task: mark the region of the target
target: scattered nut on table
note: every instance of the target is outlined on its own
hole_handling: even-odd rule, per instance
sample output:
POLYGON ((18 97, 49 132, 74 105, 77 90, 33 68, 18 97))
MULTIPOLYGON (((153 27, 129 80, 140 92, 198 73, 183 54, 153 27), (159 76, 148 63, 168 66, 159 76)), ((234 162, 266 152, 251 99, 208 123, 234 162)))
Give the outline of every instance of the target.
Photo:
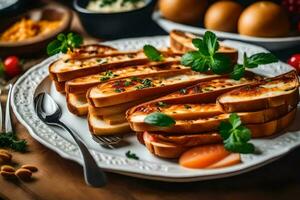
POLYGON ((12 156, 8 151, 4 150, 0 150, 0 163, 6 163, 11 161, 12 157, 12 156))
POLYGON ((38 170, 38 168, 36 166, 28 164, 24 164, 26 165, 22 165, 21 168, 30 170, 32 172, 37 172, 38 170))
POLYGON ((0 171, 1 176, 2 176, 7 179, 11 179, 16 178, 16 176, 14 172, 12 172, 0 171))
POLYGON ((27 181, 31 180, 32 174, 32 172, 30 170, 21 168, 19 169, 15 172, 15 175, 20 179, 24 181, 27 181))
POLYGON ((14 173, 15 172, 15 168, 9 165, 4 165, 2 166, 1 167, 1 171, 8 172, 13 172, 14 173))

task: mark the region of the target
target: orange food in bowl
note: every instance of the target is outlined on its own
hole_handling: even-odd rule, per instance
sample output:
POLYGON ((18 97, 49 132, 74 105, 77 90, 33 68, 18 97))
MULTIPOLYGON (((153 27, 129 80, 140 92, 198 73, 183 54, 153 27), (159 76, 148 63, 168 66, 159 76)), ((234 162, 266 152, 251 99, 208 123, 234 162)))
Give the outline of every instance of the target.
POLYGON ((202 19, 207 3, 207 0, 160 0, 159 3, 159 8, 161 13, 165 18, 175 22, 181 23, 192 24, 196 23, 202 19))
POLYGON ((205 14, 204 20, 204 24, 205 28, 213 30, 229 32, 236 32, 237 30, 237 25, 239 17, 242 12, 243 8, 242 7, 239 3, 232 1, 220 1, 215 3, 210 6, 205 14))
POLYGON ((290 27, 290 23, 288 17, 283 8, 276 4, 272 2, 266 1, 260 1, 262 2, 257 2, 247 7, 241 15, 238 22, 238 32, 243 35, 253 36, 260 37, 281 37, 285 36, 289 33, 290 27))

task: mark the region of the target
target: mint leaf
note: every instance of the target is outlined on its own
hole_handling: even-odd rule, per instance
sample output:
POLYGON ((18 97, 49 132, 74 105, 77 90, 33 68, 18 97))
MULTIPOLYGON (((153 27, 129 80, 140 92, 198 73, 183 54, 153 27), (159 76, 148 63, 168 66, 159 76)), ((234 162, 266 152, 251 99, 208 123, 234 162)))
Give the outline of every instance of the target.
POLYGON ((48 55, 52 55, 56 54, 60 52, 65 53, 70 49, 71 51, 75 48, 78 48, 83 42, 83 38, 79 35, 75 33, 70 33, 66 36, 65 34, 61 33, 60 33, 55 40, 54 40, 47 45, 47 53, 48 55))
POLYGON ((163 127, 168 127, 172 126, 176 123, 174 119, 167 115, 159 112, 155 112, 146 116, 146 119, 145 117, 144 122, 150 125, 158 126, 163 127))
POLYGON ((205 44, 208 51, 209 55, 213 56, 219 48, 219 46, 218 39, 214 33, 209 31, 206 31, 203 37, 203 43, 205 44))
POLYGON ((230 68, 231 63, 230 58, 222 54, 216 53, 213 57, 213 59, 211 59, 209 64, 212 71, 216 74, 222 74, 229 73, 231 70, 231 66, 230 68))
POLYGON ((143 49, 144 53, 148 58, 149 60, 154 61, 161 61, 163 60, 163 56, 161 54, 156 48, 151 45, 144 45, 143 49))
POLYGON ((245 67, 252 68, 256 66, 264 64, 268 64, 276 62, 278 62, 278 59, 271 53, 258 53, 256 54, 255 54, 251 56, 247 59, 247 66, 245 67))
POLYGON ((235 80, 238 80, 244 76, 245 72, 245 67, 242 65, 238 64, 237 63, 234 67, 233 71, 231 72, 230 77, 235 80))
POLYGON ((251 131, 247 128, 243 126, 239 116, 235 113, 231 113, 229 117, 228 121, 222 121, 220 124, 219 128, 219 132, 223 140, 224 145, 225 149, 232 152, 241 153, 253 153, 255 149, 253 144, 249 143, 249 141, 251 138, 251 131))

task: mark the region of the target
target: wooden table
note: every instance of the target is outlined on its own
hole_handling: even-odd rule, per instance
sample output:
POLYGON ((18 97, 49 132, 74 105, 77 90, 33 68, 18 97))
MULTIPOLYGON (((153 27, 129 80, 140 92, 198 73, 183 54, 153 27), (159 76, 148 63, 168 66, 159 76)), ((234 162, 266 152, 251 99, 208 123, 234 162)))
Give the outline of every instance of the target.
MULTIPOLYGON (((107 186, 103 188, 93 188, 86 186, 82 172, 82 167, 72 161, 64 159, 54 152, 45 147, 36 141, 30 136, 25 128, 14 118, 15 129, 20 138, 25 138, 29 143, 29 153, 22 154, 13 152, 13 160, 19 164, 27 164, 31 163, 39 167, 39 171, 34 176, 33 182, 25 183, 8 181, 0 177, 0 198, 14 200, 30 200, 34 199, 53 200, 78 200, 91 200, 95 199, 104 200, 135 200, 139 199, 148 200, 154 200, 158 199, 162 200, 185 199, 192 200, 196 199, 209 200, 217 200, 222 199, 227 200, 238 199, 248 200, 300 199, 300 149, 297 149, 281 159, 273 163, 252 172, 237 176, 223 179, 191 183, 167 183, 155 181, 144 180, 111 173, 107 173, 109 182, 107 186)), ((84 34, 81 29, 77 18, 75 17, 72 28, 84 34)))

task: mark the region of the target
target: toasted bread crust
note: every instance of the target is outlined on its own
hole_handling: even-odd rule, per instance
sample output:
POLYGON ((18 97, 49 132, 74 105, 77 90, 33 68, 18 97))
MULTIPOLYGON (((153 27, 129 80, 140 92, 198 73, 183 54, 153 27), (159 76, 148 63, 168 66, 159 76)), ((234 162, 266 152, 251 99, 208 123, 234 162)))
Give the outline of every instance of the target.
POLYGON ((130 132, 131 130, 129 125, 127 122, 125 123, 114 125, 109 125, 109 124, 105 127, 101 126, 97 126, 97 125, 93 123, 93 120, 103 120, 95 116, 88 114, 87 120, 88 118, 88 124, 90 132, 95 135, 113 135, 126 134, 130 132))
MULTIPOLYGON (((159 135, 156 133, 146 133, 146 137, 144 133, 143 137, 140 136, 140 132, 138 138, 143 141, 140 142, 145 145, 150 152, 159 157, 166 158, 177 158, 184 152, 190 148, 194 146, 217 143, 221 143, 222 140, 218 133, 212 132, 214 133, 200 134, 196 135, 174 136, 169 136, 159 135), (186 137, 183 141, 182 137, 186 137), (185 143, 184 140, 189 141, 185 143)), ((296 108, 284 116, 276 120, 261 124, 256 124, 246 125, 251 131, 253 138, 257 138, 271 136, 276 134, 288 127, 289 124, 292 123, 295 118, 296 112, 296 108)))
POLYGON ((68 110, 73 114, 79 116, 86 116, 88 112, 88 103, 87 103, 86 99, 85 94, 79 95, 75 95, 70 93, 66 93, 66 97, 67 105, 68 110), (79 101, 86 101, 86 103, 83 105, 78 105, 75 103, 79 101))
POLYGON ((65 82, 63 82, 53 81, 55 86, 56 90, 61 93, 65 93, 65 82))
MULTIPOLYGON (((193 34, 189 33, 182 32, 177 30, 174 30, 170 32, 170 46, 172 51, 174 52, 181 53, 185 53, 189 51, 193 51, 196 50, 193 45, 192 43, 192 39, 196 38, 197 36, 193 34)), ((236 49, 229 47, 225 46, 221 44, 220 48, 219 48, 218 52, 228 56, 230 57, 231 61, 233 64, 237 63, 238 56, 238 52, 236 49)))
POLYGON ((296 72, 292 70, 292 72, 287 73, 277 77, 272 78, 250 86, 246 86, 232 91, 225 94, 217 98, 217 102, 222 109, 226 112, 230 113, 231 112, 245 112, 266 109, 279 106, 284 104, 294 106, 298 103, 299 99, 299 81, 296 72), (292 84, 291 85, 288 91, 282 91, 276 88, 273 90, 281 92, 281 94, 273 95, 269 97, 262 96, 261 98, 255 98, 261 96, 259 95, 264 95, 264 90, 269 90, 269 88, 264 88, 262 87, 268 84, 274 81, 280 81, 283 85, 287 82, 292 84), (248 99, 244 100, 234 101, 236 100, 224 100, 229 97, 234 98, 238 96, 246 96, 250 95, 248 99))

